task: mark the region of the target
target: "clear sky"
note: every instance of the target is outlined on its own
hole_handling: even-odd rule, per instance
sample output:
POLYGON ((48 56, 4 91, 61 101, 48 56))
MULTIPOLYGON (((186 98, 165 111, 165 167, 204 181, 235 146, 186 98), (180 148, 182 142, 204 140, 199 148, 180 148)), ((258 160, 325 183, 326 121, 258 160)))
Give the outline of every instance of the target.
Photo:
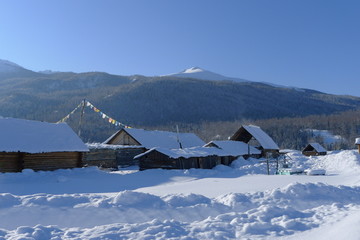
POLYGON ((226 76, 242 78, 253 81, 263 81, 277 84, 314 89, 330 93, 360 96, 360 0, 188 0, 30 0, 1 0, 0 5, 0 59, 9 60, 34 71, 46 70, 83 72, 92 71, 102 71, 114 74, 125 75, 140 74, 150 76, 179 72, 194 65, 226 76))

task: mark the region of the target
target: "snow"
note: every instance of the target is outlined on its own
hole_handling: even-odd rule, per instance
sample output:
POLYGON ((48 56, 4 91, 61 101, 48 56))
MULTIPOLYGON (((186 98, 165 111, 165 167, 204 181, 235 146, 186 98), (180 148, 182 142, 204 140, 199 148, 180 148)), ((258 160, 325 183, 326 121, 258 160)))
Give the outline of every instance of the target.
POLYGON ((326 173, 327 172, 323 169, 312 169, 308 171, 305 173, 308 175, 325 175, 326 173))
POLYGON ((204 146, 208 146, 213 144, 217 147, 221 149, 230 154, 230 156, 241 156, 249 154, 250 151, 250 154, 261 154, 261 151, 243 142, 237 141, 212 141, 207 144, 204 146))
POLYGON ((227 80, 237 82, 247 82, 249 81, 238 78, 227 77, 210 71, 208 71, 198 67, 193 67, 186 69, 183 71, 178 73, 166 75, 163 76, 170 76, 184 78, 193 78, 197 79, 206 80, 218 81, 227 80))
POLYGON ((10 118, 0 118, 0 130, 1 134, 0 139, 0 151, 5 152, 20 152, 31 153, 54 152, 68 152, 79 151, 81 152, 88 151, 88 149, 78 136, 73 131, 66 123, 59 123, 59 124, 35 121, 10 118))
POLYGON ((344 139, 339 135, 333 135, 330 131, 326 130, 310 129, 308 129, 304 130, 311 133, 316 137, 321 137, 324 143, 324 144, 329 145, 344 141, 344 139))
POLYGON ((360 145, 360 138, 356 138, 355 143, 356 145, 360 145))
MULTIPOLYGON (((331 152, 325 156, 307 157, 296 151, 287 151, 294 164, 312 170, 323 168, 327 171, 325 176, 294 175, 290 176, 266 175, 266 165, 263 160, 238 158, 231 166, 219 165, 213 169, 165 170, 158 169, 139 171, 135 168, 128 168, 113 172, 104 172, 94 167, 51 171, 47 172, 26 170, 20 173, 0 173, 0 239, 188 239, 358 239, 359 229, 355 227, 360 223, 360 155, 354 150, 331 152)), ((271 165, 272 173, 275 165, 271 165)))
POLYGON ((272 138, 263 131, 260 127, 252 125, 247 125, 249 126, 243 126, 260 144, 264 149, 279 150, 279 149, 278 145, 274 142, 272 138))
MULTIPOLYGON (((178 134, 174 132, 162 131, 152 131, 140 129, 130 128, 126 128, 119 131, 125 131, 137 141, 145 148, 150 149, 155 147, 159 147, 172 149, 181 147, 179 145, 178 138, 181 143, 183 148, 187 148, 199 146, 203 146, 205 143, 199 137, 192 133, 180 133, 178 134)), ((104 142, 105 144, 111 140, 117 133, 116 133, 104 142)))
MULTIPOLYGON (((90 149, 114 149, 129 148, 129 145, 115 145, 111 144, 97 143, 86 143, 86 146, 90 149)), ((140 146, 139 146, 134 145, 130 147, 134 148, 142 148, 144 147, 140 146)))

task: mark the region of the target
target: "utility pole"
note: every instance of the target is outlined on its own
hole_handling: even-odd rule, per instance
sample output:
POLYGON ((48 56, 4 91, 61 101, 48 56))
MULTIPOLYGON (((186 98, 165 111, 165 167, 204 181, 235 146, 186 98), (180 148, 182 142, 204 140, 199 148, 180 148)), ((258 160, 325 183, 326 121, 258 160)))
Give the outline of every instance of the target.
POLYGON ((79 125, 78 136, 81 137, 81 130, 82 124, 84 113, 86 101, 86 99, 83 99, 82 104, 82 106, 80 116, 79 125))
POLYGON ((182 149, 182 145, 179 138, 179 130, 178 125, 176 125, 177 133, 177 142, 179 143, 180 149, 182 149))

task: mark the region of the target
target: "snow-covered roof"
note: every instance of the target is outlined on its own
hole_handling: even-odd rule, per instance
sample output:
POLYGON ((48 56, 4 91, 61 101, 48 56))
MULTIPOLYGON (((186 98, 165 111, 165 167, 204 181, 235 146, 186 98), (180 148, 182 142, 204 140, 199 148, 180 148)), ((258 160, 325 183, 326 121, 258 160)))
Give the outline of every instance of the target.
POLYGON ((239 141, 212 141, 207 144, 204 146, 208 146, 212 144, 216 145, 219 148, 223 150, 227 153, 232 156, 240 156, 247 155, 249 152, 250 149, 250 154, 261 154, 261 151, 243 142, 239 141))
POLYGON ((327 150, 322 146, 318 143, 309 143, 309 145, 311 145, 314 149, 316 152, 327 152, 327 150))
POLYGON ((355 143, 356 145, 360 145, 360 138, 356 138, 355 143))
POLYGON ((251 134, 260 144, 264 149, 275 150, 279 150, 279 149, 278 145, 274 142, 272 138, 259 127, 254 125, 250 125, 246 126, 243 126, 243 128, 251 134))
MULTIPOLYGON (((129 149, 129 145, 115 145, 111 144, 97 143, 86 143, 86 146, 90 149, 120 149, 124 148, 129 149)), ((143 148, 142 146, 132 145, 131 148, 143 148)))
POLYGON ((221 149, 214 147, 196 147, 179 149, 158 148, 157 147, 149 150, 144 153, 138 155, 134 157, 134 159, 139 158, 153 151, 156 151, 161 153, 171 158, 179 158, 181 157, 186 158, 197 157, 218 156, 230 156, 226 152, 221 149))
POLYGON ((59 124, 36 121, 10 118, 0 118, 0 152, 19 152, 32 153, 55 152, 79 152, 88 151, 88 149, 82 141, 66 123, 59 123, 59 124))
MULTIPOLYGON (((178 138, 181 143, 183 148, 187 148, 191 147, 202 146, 206 143, 199 138, 199 137, 192 133, 180 133, 178 134, 174 132, 162 131, 152 131, 141 129, 129 128, 125 128, 127 129, 122 129, 130 135, 145 148, 150 149, 156 147, 167 148, 171 149, 180 148, 179 144, 177 140, 178 138)), ((115 134, 109 138, 103 143, 108 143, 116 134, 115 134)))

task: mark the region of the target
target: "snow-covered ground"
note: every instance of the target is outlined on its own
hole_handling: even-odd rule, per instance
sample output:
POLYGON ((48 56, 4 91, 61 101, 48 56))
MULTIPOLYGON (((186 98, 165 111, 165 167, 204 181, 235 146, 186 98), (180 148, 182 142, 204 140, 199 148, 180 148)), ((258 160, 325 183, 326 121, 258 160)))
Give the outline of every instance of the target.
POLYGON ((266 175, 266 164, 253 159, 249 161, 242 159, 235 161, 231 167, 221 165, 211 170, 192 169, 188 170, 148 170, 140 172, 133 168, 112 172, 102 171, 96 168, 61 170, 50 172, 34 172, 26 169, 21 173, 0 173, 0 239, 188 239, 359 239, 360 231, 357 226, 360 222, 360 155, 355 151, 332 152, 326 156, 312 157, 305 157, 293 150, 289 155, 298 166, 311 169, 323 168, 328 173, 324 176, 291 175, 293 176, 266 175))

